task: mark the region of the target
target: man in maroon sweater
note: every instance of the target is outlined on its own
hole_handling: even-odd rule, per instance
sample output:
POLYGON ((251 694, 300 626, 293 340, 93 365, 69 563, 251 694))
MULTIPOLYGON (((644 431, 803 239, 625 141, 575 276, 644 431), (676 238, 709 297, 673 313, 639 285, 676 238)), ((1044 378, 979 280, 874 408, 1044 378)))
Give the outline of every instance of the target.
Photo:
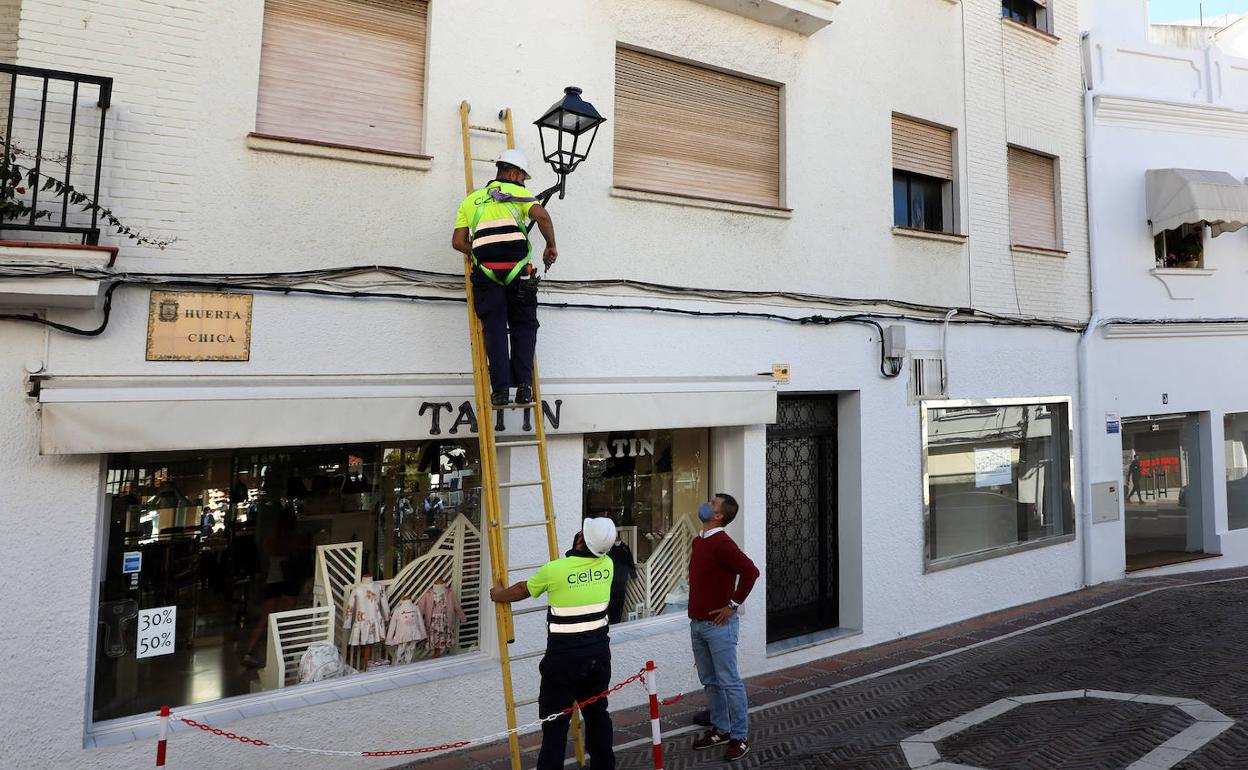
POLYGON ((706 689, 712 725, 709 731, 692 744, 694 749, 703 750, 722 745, 726 746, 724 760, 731 761, 744 757, 749 751, 747 739, 747 700, 745 686, 737 670, 738 608, 746 600, 760 572, 723 529, 735 519, 739 509, 737 501, 728 494, 718 493, 713 499, 703 504, 698 513, 703 529, 693 543, 689 569, 690 587, 688 614, 691 620, 691 640, 700 681, 706 689))

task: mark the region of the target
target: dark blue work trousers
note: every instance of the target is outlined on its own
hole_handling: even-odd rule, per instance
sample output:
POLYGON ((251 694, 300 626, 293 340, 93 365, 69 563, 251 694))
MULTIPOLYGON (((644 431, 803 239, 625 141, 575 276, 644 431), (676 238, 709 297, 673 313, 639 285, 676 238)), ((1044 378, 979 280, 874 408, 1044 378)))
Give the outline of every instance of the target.
POLYGON ((510 386, 532 385, 533 365, 538 327, 537 306, 523 304, 518 295, 520 281, 519 276, 506 286, 501 286, 474 269, 472 277, 475 311, 482 322, 485 347, 489 365, 492 392, 506 392, 510 386))

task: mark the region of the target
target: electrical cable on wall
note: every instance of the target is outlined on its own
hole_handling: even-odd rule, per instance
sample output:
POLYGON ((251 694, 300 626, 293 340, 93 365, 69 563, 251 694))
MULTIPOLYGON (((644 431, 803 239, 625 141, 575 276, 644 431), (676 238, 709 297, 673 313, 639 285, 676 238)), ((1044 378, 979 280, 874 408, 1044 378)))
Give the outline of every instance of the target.
MULTIPOLYGON (((356 275, 382 273, 394 278, 372 286, 413 286, 449 292, 461 289, 463 276, 388 266, 361 266, 286 272, 226 274, 222 273, 125 273, 99 269, 42 264, 11 264, 0 269, 0 277, 42 278, 73 276, 86 280, 109 281, 102 308, 103 318, 97 327, 85 329, 51 321, 34 314, 0 314, 0 320, 36 323, 65 333, 96 337, 108 327, 114 293, 119 286, 167 286, 216 290, 254 291, 352 299, 379 299, 399 301, 465 303, 465 296, 415 293, 356 288, 344 280, 356 275), (330 288, 312 287, 308 283, 318 283, 330 288)), ((689 317, 737 318, 809 325, 857 324, 872 327, 879 337, 881 375, 890 379, 899 375, 903 366, 890 367, 884 355, 884 331, 880 321, 904 321, 927 324, 945 324, 950 308, 898 300, 845 298, 790 292, 748 291, 692 288, 619 279, 547 282, 547 293, 614 287, 647 291, 668 296, 723 302, 770 299, 797 303, 842 306, 891 306, 911 313, 860 312, 837 315, 818 314, 791 316, 776 312, 740 310, 703 310, 650 304, 541 301, 538 306, 550 309, 656 313, 689 317), (915 312, 939 314, 928 317, 910 314, 915 312)), ((957 323, 973 325, 1037 327, 1080 334, 1084 327, 1080 323, 1002 316, 962 307, 956 311, 966 317, 957 323)))

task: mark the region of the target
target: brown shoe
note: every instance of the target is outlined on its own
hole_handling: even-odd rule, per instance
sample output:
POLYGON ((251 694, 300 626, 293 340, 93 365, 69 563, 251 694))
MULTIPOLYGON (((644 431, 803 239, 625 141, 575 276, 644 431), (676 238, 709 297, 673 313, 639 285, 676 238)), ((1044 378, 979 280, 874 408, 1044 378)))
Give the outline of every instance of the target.
POLYGON ((735 739, 729 739, 728 743, 724 756, 724 761, 733 761, 743 758, 749 751, 749 746, 747 740, 735 739))
POLYGON ((726 733, 719 733, 713 727, 691 745, 694 750, 702 750, 724 745, 730 743, 730 736, 726 733))

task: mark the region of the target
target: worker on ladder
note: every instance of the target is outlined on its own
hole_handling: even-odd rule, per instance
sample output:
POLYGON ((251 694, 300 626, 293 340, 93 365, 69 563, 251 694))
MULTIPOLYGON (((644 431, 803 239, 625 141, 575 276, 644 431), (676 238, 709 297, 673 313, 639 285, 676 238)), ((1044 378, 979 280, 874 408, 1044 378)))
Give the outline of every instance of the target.
POLYGON ((529 404, 533 402, 532 374, 537 332, 537 275, 531 261, 532 246, 526 221, 530 219, 537 224, 545 240, 543 261, 547 270, 558 259, 552 220, 546 210, 523 185, 530 177, 527 157, 518 149, 507 149, 498 157, 496 177, 483 188, 468 195, 459 206, 452 242, 453 248, 472 258, 475 268, 472 273, 475 311, 482 322, 485 349, 489 367, 492 405, 498 407, 511 403, 509 387, 516 387, 515 404, 529 404))
MULTIPOLYGON (((494 602, 508 603, 548 593, 548 642, 540 667, 539 715, 544 718, 605 692, 611 686, 608 611, 614 566, 608 554, 616 539, 616 526, 610 518, 586 518, 572 548, 564 558, 547 562, 530 578, 506 588, 494 586, 489 595, 494 602)), ((586 745, 593 770, 615 770, 615 758, 612 746, 612 727, 605 696, 581 708, 585 729, 586 745)), ((566 742, 570 716, 543 723, 543 738, 536 770, 561 770, 565 765, 566 742)))

